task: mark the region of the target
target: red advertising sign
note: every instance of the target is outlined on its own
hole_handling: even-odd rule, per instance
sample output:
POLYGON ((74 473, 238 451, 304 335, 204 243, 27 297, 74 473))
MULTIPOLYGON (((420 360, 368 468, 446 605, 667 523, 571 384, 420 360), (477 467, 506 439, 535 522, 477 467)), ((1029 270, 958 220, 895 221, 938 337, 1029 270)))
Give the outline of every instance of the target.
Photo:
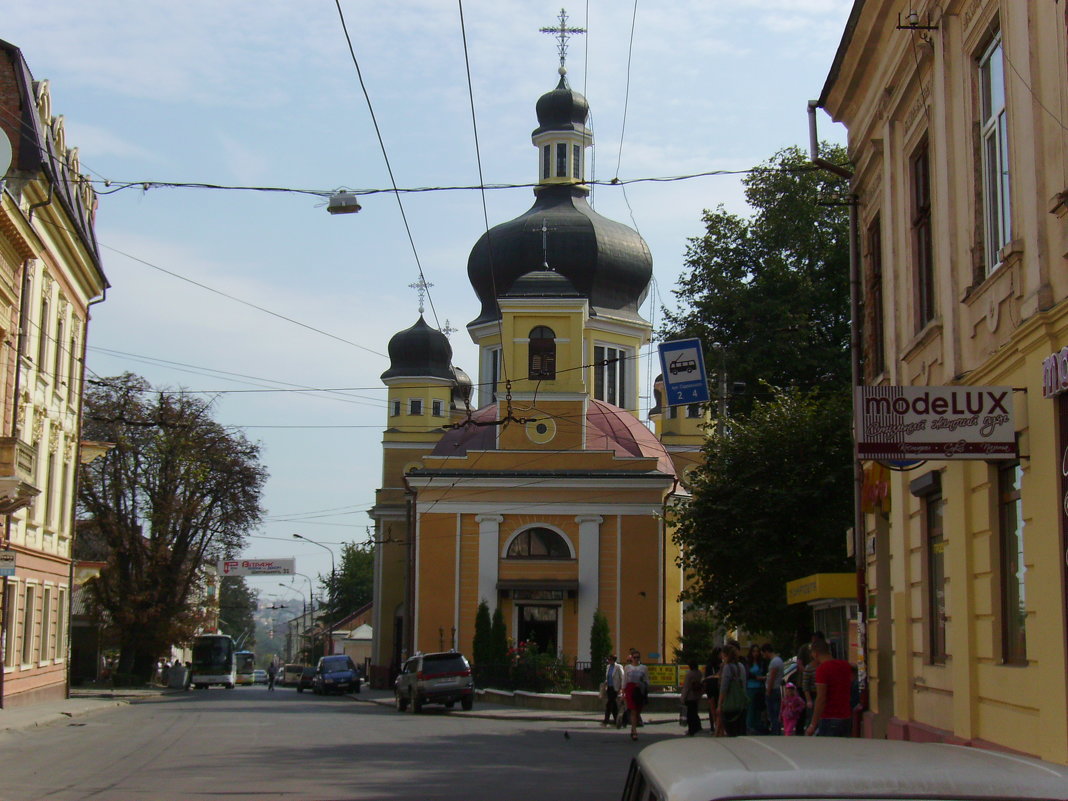
POLYGON ((892 386, 888 387, 856 387, 855 402, 858 457, 862 459, 910 460, 1013 459, 1018 456, 1013 411, 1013 390, 1009 387, 908 387, 892 386))

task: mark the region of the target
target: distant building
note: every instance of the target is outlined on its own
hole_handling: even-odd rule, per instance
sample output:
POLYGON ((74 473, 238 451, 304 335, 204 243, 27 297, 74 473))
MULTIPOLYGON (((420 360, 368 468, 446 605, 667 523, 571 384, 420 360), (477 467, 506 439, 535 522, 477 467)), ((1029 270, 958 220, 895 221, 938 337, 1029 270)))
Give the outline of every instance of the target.
POLYGON ((617 649, 639 648, 651 662, 670 659, 682 628, 682 574, 664 510, 684 489, 679 475, 697 459, 705 409, 668 415, 655 408, 656 434, 639 421, 639 356, 652 327, 638 314, 652 275, 652 255, 637 231, 599 215, 587 202, 586 151, 592 144, 587 101, 561 77, 559 85, 536 101, 537 127, 533 133, 538 179, 533 207, 520 217, 493 227, 472 247, 467 272, 482 309, 466 329, 479 348, 478 385, 452 364, 452 349, 446 336, 421 318, 389 341, 390 368, 381 376, 388 389, 388 425, 384 438, 383 483, 371 514, 376 525, 372 682, 383 687, 408 654, 455 648, 470 654, 479 602, 501 609, 511 641, 533 643, 541 650, 585 664, 589 661, 590 630, 596 609, 605 614, 617 649))
POLYGON ((78 462, 83 362, 90 303, 101 300, 106 286, 93 229, 97 198, 87 178, 81 175, 77 150, 66 145, 63 118, 53 116, 47 81, 34 81, 19 48, 0 40, 0 134, 11 144, 12 157, 0 191, 0 507, 3 549, 15 554, 15 575, 3 580, 3 665, 0 704, 10 706, 65 697, 67 690, 73 506, 78 462))
POLYGON ((931 461, 892 474, 869 464, 866 531, 871 709, 867 727, 876 736, 970 744, 1019 752, 1068 764, 1068 663, 1066 659, 1068 516, 1068 339, 1068 93, 1066 4, 1055 0, 957 0, 902 2, 857 0, 818 105, 848 127, 862 266, 864 382, 880 386, 995 386, 1012 388, 1019 459, 993 461, 931 461))

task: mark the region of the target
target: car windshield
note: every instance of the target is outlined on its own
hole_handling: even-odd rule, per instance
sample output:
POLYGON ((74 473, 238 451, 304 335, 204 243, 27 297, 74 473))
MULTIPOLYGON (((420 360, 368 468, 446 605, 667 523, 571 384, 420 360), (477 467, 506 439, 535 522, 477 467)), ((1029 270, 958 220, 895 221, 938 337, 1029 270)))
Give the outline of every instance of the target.
POLYGON ((422 672, 427 675, 433 675, 447 673, 454 673, 466 671, 468 667, 463 657, 459 655, 445 655, 434 657, 430 656, 424 657, 422 668, 422 672))
POLYGON ((353 666, 351 660, 347 657, 338 657, 334 658, 324 659, 322 665, 323 672, 332 672, 348 670, 352 670, 353 666))

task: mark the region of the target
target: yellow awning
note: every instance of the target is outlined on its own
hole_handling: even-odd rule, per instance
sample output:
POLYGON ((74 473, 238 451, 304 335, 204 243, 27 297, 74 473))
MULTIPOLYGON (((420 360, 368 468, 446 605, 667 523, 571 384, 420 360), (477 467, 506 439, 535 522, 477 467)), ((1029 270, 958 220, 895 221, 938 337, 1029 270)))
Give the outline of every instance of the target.
POLYGON ((852 573, 822 573, 809 576, 786 583, 786 590, 788 604, 802 603, 812 601, 838 598, 855 600, 857 595, 856 575, 852 573))

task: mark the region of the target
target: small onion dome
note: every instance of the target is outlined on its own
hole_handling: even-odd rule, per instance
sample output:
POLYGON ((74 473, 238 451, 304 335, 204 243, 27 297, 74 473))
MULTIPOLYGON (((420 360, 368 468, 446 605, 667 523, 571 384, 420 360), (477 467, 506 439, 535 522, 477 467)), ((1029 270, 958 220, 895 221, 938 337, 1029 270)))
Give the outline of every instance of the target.
POLYGON ((653 389, 655 404, 648 412, 648 417, 651 418, 656 415, 664 414, 663 403, 664 380, 662 373, 653 381, 653 389))
POLYGON ((446 336, 439 331, 429 327, 421 314, 419 319, 413 326, 394 335, 389 342, 387 349, 392 366, 380 376, 383 380, 402 377, 433 377, 454 380, 451 364, 452 348, 446 336))
POLYGON ((585 125, 589 112, 589 106, 585 97, 570 88, 565 76, 561 76, 560 81, 556 88, 540 97, 536 105, 536 113, 540 126, 532 132, 534 136, 547 131, 577 131, 583 133, 588 132, 585 125))
POLYGON ((454 381, 451 398, 452 408, 464 408, 469 404, 473 389, 473 383, 471 378, 465 371, 460 368, 453 366, 451 368, 453 375, 454 381))
POLYGON ((501 295, 502 298, 536 297, 541 298, 582 298, 581 294, 566 277, 554 271, 542 269, 529 271, 516 279, 508 290, 501 295))
POLYGON ((518 218, 497 225, 481 236, 472 249, 468 261, 468 277, 482 305, 480 315, 469 325, 479 325, 499 319, 497 294, 512 286, 522 275, 543 269, 546 263, 568 280, 581 296, 589 299, 592 315, 605 314, 635 320, 639 319, 638 309, 646 296, 652 275, 652 255, 645 241, 635 230, 600 215, 589 206, 582 188, 568 185, 546 185, 539 187, 534 205, 518 218), (549 232, 543 240, 543 225, 549 232))

